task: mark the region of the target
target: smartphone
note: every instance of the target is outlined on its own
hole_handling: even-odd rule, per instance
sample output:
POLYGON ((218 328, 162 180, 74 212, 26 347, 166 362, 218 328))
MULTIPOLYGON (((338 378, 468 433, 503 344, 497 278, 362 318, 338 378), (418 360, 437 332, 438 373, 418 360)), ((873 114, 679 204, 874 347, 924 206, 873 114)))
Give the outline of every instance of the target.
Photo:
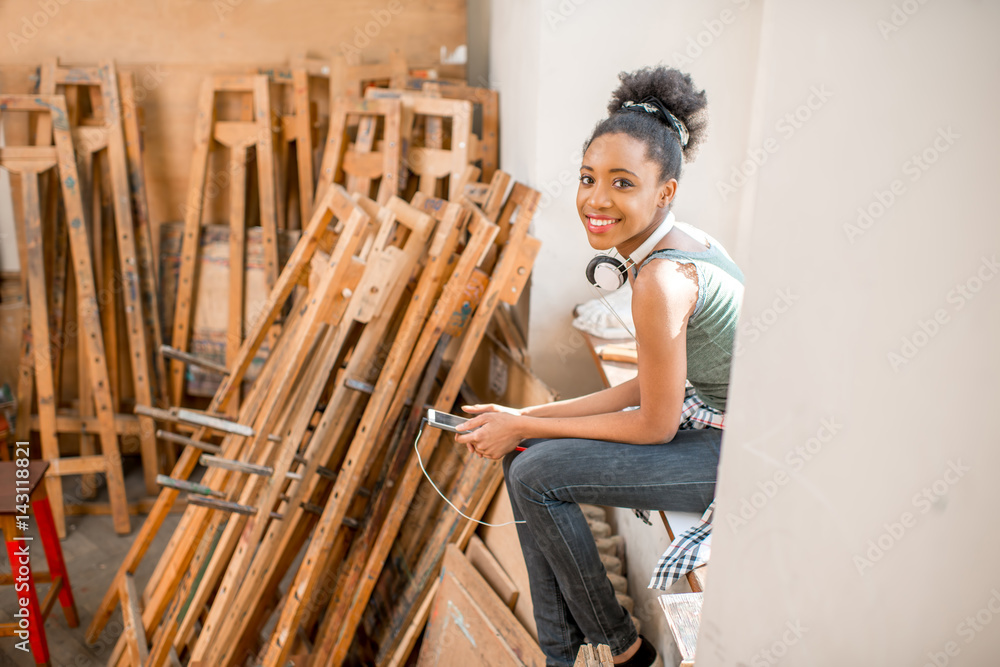
MULTIPOLYGON (((468 418, 464 418, 432 409, 427 409, 427 420, 430 425, 440 429, 456 433, 459 433, 457 427, 468 421, 468 418)), ((514 448, 517 451, 525 451, 524 447, 519 446, 514 448)))
POLYGON ((431 409, 427 409, 427 421, 432 426, 455 433, 459 432, 457 428, 469 419, 431 409))

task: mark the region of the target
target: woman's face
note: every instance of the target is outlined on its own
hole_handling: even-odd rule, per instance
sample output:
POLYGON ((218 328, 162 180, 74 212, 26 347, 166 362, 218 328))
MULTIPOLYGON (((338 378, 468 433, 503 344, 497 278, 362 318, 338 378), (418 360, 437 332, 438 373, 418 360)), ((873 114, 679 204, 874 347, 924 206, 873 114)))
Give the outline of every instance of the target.
POLYGON ((620 253, 627 255, 637 248, 656 224, 665 217, 669 203, 675 193, 677 182, 673 179, 660 183, 658 165, 646 156, 645 145, 641 141, 623 133, 604 134, 592 141, 583 158, 577 197, 577 207, 591 246, 596 249, 605 250, 616 247, 620 253))

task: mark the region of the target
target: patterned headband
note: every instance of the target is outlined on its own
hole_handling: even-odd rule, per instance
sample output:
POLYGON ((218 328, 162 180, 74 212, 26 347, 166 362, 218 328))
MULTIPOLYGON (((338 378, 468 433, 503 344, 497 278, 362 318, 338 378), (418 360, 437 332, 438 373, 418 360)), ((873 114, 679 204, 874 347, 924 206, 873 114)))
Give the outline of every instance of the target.
POLYGON ((678 135, 682 148, 687 146, 689 139, 689 133, 684 123, 679 119, 667 110, 665 105, 656 96, 648 96, 640 102, 635 102, 631 100, 626 101, 622 104, 621 109, 632 111, 640 111, 652 114, 671 127, 678 135))

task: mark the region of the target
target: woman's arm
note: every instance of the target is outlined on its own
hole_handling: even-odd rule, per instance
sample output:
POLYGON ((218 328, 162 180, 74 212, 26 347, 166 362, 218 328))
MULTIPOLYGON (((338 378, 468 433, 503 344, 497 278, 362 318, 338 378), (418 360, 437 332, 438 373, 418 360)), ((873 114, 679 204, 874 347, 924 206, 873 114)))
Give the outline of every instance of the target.
POLYGON ((658 261, 647 265, 633 286, 633 310, 639 353, 638 360, 639 374, 634 382, 559 404, 548 413, 540 408, 520 414, 485 412, 465 423, 463 430, 479 429, 457 436, 456 441, 470 446, 478 453, 489 458, 500 458, 525 438, 585 438, 637 444, 662 443, 672 439, 677 430, 686 377, 686 325, 697 299, 697 282, 687 272, 671 261, 658 261), (624 407, 637 404, 638 410, 619 412, 624 407), (594 414, 587 411, 604 407, 608 412, 594 414), (633 402, 637 391, 639 400, 633 402))
POLYGON ((511 409, 492 404, 463 406, 463 411, 473 414, 479 414, 489 412, 505 412, 540 418, 577 417, 618 411, 639 404, 639 385, 638 378, 634 378, 619 385, 580 397, 518 409, 511 409))

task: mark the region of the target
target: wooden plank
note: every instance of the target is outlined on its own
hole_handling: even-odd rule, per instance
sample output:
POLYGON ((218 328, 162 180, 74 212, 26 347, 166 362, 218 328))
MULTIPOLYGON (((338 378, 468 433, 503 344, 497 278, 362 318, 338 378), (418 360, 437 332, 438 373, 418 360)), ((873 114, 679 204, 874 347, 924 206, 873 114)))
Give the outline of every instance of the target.
MULTIPOLYGON (((341 494, 333 498, 351 498, 358 482, 353 480, 341 486, 341 479, 357 476, 355 461, 362 467, 373 446, 374 425, 382 422, 381 415, 385 414, 389 423, 394 423, 401 413, 406 400, 413 397, 419 379, 452 314, 456 309, 481 252, 491 244, 497 230, 493 224, 479 224, 456 265, 418 339, 387 413, 381 413, 385 405, 369 403, 369 409, 378 408, 365 413, 364 429, 357 429, 364 437, 353 440, 346 465, 339 476, 335 493, 341 489, 341 494)), ((378 537, 378 521, 372 518, 358 541, 359 548, 351 552, 357 554, 338 581, 332 605, 328 611, 314 649, 318 660, 339 663, 344 659, 360 614, 361 603, 351 604, 358 594, 366 601, 374 582, 374 577, 366 578, 364 572, 368 548, 378 537), (349 611, 354 612, 358 618, 346 619, 349 611)), ((270 656, 279 656, 287 651, 282 634, 297 626, 301 612, 297 605, 286 605, 267 650, 270 656)), ((304 584, 308 592, 319 576, 315 568, 300 568, 296 581, 304 584)), ((346 501, 328 504, 323 518, 331 521, 346 512, 346 501)), ((381 494, 372 513, 373 517, 388 510, 390 494, 381 494)), ((401 464, 405 464, 407 451, 396 458, 401 464)), ((315 535, 310 547, 318 541, 315 535)), ((390 479, 398 478, 390 472, 390 479)))
MULTIPOLYGON (((523 212, 518 217, 479 307, 474 313, 445 383, 435 402, 435 409, 447 411, 452 407, 469 366, 500 297, 501 286, 506 284, 519 265, 519 244, 527 235, 527 228, 537 204, 538 193, 526 188, 521 196, 523 212)), ((343 647, 347 634, 352 633, 370 596, 373 584, 384 564, 423 473, 414 459, 408 465, 397 488, 393 506, 380 530, 371 554, 365 567, 365 574, 350 606, 349 616, 343 627, 340 643, 343 647)), ((434 428, 424 431, 418 445, 425 460, 430 457, 442 433, 434 428)), ((474 209, 479 226, 491 225, 479 210, 474 209)))
MULTIPOLYGON (((369 322, 352 354, 346 375, 356 374, 368 367, 378 344, 382 339, 409 276, 423 254, 433 225, 431 218, 412 209, 403 202, 394 200, 393 215, 384 218, 384 228, 378 233, 383 243, 389 242, 393 220, 397 218, 411 230, 402 251, 392 247, 386 249, 380 258, 372 260, 345 315, 345 319, 369 322), (369 296, 376 291, 386 296, 377 303, 372 303, 369 296)), ((247 627, 245 614, 259 605, 259 597, 253 597, 260 589, 244 585, 239 593, 243 596, 234 606, 241 612, 226 615, 228 623, 209 648, 215 652, 207 654, 208 661, 214 663, 226 662, 233 653, 221 655, 220 648, 236 646, 234 634, 243 635, 247 627)), ((320 443, 330 443, 319 451, 307 451, 306 457, 310 462, 325 460, 330 456, 330 447, 339 437, 340 430, 346 427, 345 420, 331 420, 347 394, 348 388, 342 385, 337 387, 312 438, 313 448, 320 443)), ((260 570, 275 560, 271 548, 280 537, 280 532, 270 530, 254 559, 249 575, 243 576, 241 568, 235 571, 243 581, 258 581, 269 573, 260 570)), ((214 607, 193 656, 202 656, 202 648, 208 644, 207 635, 217 609, 225 611, 224 607, 214 607)), ((300 439, 306 423, 301 422, 291 429, 289 436, 294 442, 300 439)), ((304 485, 290 495, 289 507, 298 507, 304 485)), ((369 216, 377 211, 376 203, 361 201, 369 216)), ((315 391, 305 402, 310 405, 320 396, 315 391)), ((241 566, 234 560, 227 577, 241 566)), ((254 544, 260 529, 245 542, 254 544)), ((303 475, 309 480, 311 463, 303 475)), ((272 502, 273 492, 263 506, 272 502)), ((441 252, 440 246, 431 251, 441 252)))
MULTIPOLYGON (((126 327, 136 404, 153 406, 151 378, 152 369, 141 300, 142 286, 139 274, 139 260, 135 242, 135 226, 132 216, 131 193, 124 135, 122 125, 117 73, 113 61, 100 65, 101 89, 109 140, 107 155, 110 166, 117 238, 117 254, 120 260, 119 274, 123 283, 122 294, 126 319, 126 327)), ((155 426, 151 419, 140 417, 139 421, 144 475, 147 493, 153 494, 158 490, 155 480, 158 469, 155 426)))
MULTIPOLYGON (((230 147, 229 158, 230 184, 229 219, 228 328, 225 347, 225 359, 227 367, 235 361, 243 341, 243 327, 244 289, 245 275, 244 271, 246 222, 245 217, 247 148, 243 143, 230 147)), ((227 414, 234 416, 238 413, 239 389, 227 408, 227 414)))
MULTIPOLYGON (((133 210, 144 315, 148 341, 154 352, 163 346, 163 331, 160 315, 157 263, 154 251, 153 229, 148 204, 143 157, 143 147, 136 104, 136 91, 134 73, 118 74, 122 100, 122 120, 133 210)), ((162 357, 154 353, 151 360, 154 377, 155 396, 158 402, 166 402, 168 395, 166 365, 162 357)))
POLYGON ((309 96, 309 73, 304 62, 293 65, 292 78, 294 109, 294 136, 296 148, 298 194, 302 222, 308 220, 313 208, 314 192, 312 128, 313 124, 309 96))
MULTIPOLYGON (((33 363, 40 429, 42 454, 45 459, 51 462, 59 459, 58 437, 56 433, 56 399, 54 392, 49 341, 51 340, 47 310, 48 294, 45 281, 40 205, 38 189, 38 175, 34 173, 21 173, 22 203, 25 218, 23 226, 14 225, 23 236, 18 240, 25 248, 27 262, 24 266, 27 274, 29 312, 33 334, 35 338, 33 363)), ((46 477, 47 494, 54 500, 51 505, 54 522, 60 538, 64 538, 66 533, 62 496, 62 483, 59 476, 46 477)))
POLYGON ((703 597, 703 593, 691 593, 689 594, 679 594, 661 595, 658 599, 661 607, 665 615, 673 637, 683 662, 694 661, 703 597))
POLYGON ((455 545, 450 545, 445 555, 442 567, 442 579, 431 614, 431 618, 417 664, 421 667, 440 665, 444 667, 477 664, 501 666, 545 665, 545 657, 539 647, 455 545))
POLYGON ((516 585, 481 539, 477 536, 472 535, 465 552, 469 561, 480 573, 498 595, 513 612, 520 592, 516 585))
MULTIPOLYGON (((342 210, 343 202, 349 201, 349 196, 340 188, 332 188, 314 213, 309 225, 289 259, 258 318, 251 327, 244 342, 238 362, 232 366, 230 375, 224 378, 213 399, 209 410, 225 409, 234 389, 238 386, 275 318, 296 285, 303 270, 307 268, 320 240, 336 210, 342 210)), ((161 492, 145 523, 134 540, 116 575, 116 585, 109 588, 88 629, 86 637, 89 642, 95 641, 110 618, 117 603, 117 580, 127 572, 134 572, 177 498, 178 491, 168 489, 161 492)), ((179 479, 187 479, 194 470, 199 453, 195 447, 186 447, 170 476, 179 479)), ((206 429, 200 429, 193 439, 202 440, 206 434, 206 429)), ((169 543, 163 557, 172 553, 173 547, 169 543)))
POLYGON ((137 667, 145 667, 148 663, 149 655, 145 631, 142 622, 138 596, 133 576, 129 574, 123 578, 120 593, 122 597, 123 609, 124 633, 127 639, 131 660, 131 664, 137 667))
MULTIPOLYGON (((269 441, 267 435, 274 426, 271 422, 277 415, 278 402, 292 384, 312 351, 314 345, 302 343, 314 340, 327 321, 337 321, 332 312, 333 304, 331 297, 338 292, 330 286, 340 285, 352 264, 347 260, 354 252, 368 223, 367 218, 352 202, 341 189, 334 189, 331 194, 340 214, 344 214, 343 229, 335 251, 328 260, 329 268, 324 275, 325 286, 317 287, 318 293, 324 295, 322 299, 311 299, 299 312, 304 318, 296 339, 290 342, 290 359, 284 364, 278 381, 268 388, 259 412, 255 440, 250 444, 251 451, 262 443, 269 441)), ((180 574, 184 573, 198 541, 182 540, 184 548, 170 555, 171 564, 167 567, 175 574, 160 581, 157 591, 157 605, 151 603, 146 609, 153 608, 146 623, 151 624, 156 622, 176 588, 180 574)), ((193 521, 201 530, 206 513, 199 513, 193 521)), ((225 458, 235 458, 230 454, 225 458)))
POLYGON ((581 647, 573 667, 613 667, 614 663, 612 654, 608 645, 600 644, 595 647, 590 644, 586 644, 581 647))
POLYGON ((269 83, 266 76, 255 76, 253 82, 253 100, 255 119, 257 123, 256 148, 257 155, 260 220, 263 231, 264 253, 264 267, 267 288, 273 288, 279 272, 277 237, 278 221, 276 195, 276 178, 271 120, 272 113, 269 90, 269 83))
MULTIPOLYGON (((185 222, 172 334, 170 342, 171 346, 182 351, 187 351, 193 310, 193 298, 195 291, 197 263, 201 232, 202 210, 215 111, 214 97, 215 93, 211 78, 206 78, 202 84, 198 100, 194 139, 194 148, 189 176, 189 192, 185 212, 185 222)), ((170 405, 180 405, 183 392, 184 362, 172 359, 170 366, 170 405)))

